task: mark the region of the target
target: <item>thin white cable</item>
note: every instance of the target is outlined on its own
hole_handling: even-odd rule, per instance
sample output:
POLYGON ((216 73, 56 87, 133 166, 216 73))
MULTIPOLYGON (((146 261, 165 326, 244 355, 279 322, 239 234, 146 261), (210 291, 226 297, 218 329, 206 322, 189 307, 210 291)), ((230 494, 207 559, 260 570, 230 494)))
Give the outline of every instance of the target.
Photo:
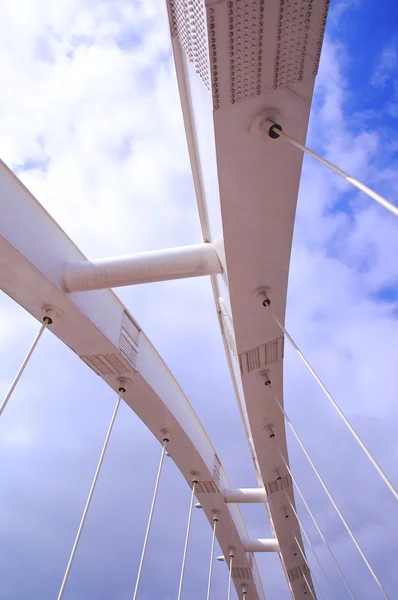
POLYGON ((53 321, 49 317, 45 316, 41 327, 23 362, 2 403, 0 406, 0 417, 4 410, 11 396, 23 373, 38 343, 42 335, 48 324, 49 324, 53 321))
POLYGON ((122 396, 126 389, 121 387, 119 390, 119 394, 112 416, 105 439, 95 473, 83 512, 79 526, 68 562, 61 586, 56 600, 61 600, 63 596, 76 552, 87 515, 97 482, 109 440, 120 404, 122 396))
POLYGON ((163 444, 160 461, 157 474, 153 496, 144 540, 140 561, 137 576, 133 599, 136 600, 138 592, 142 571, 144 561, 151 527, 155 505, 156 500, 159 486, 162 469, 163 464, 166 451, 166 446, 169 440, 167 437, 164 437, 163 444))
MULTIPOLYGON (((322 591, 321 587, 313 571, 312 571, 308 561, 298 540, 297 541, 297 537, 293 534, 293 536, 299 549, 303 559, 305 562, 317 587, 323 599, 324 600, 324 595, 322 591)), ((310 546, 320 566, 321 566, 318 558, 311 544, 310 545, 310 546)), ((334 598, 336 598, 332 589, 333 588, 331 588, 334 598)), ((305 534, 307 541, 309 541, 307 535, 305 534)))
POLYGON ((277 446, 276 446, 282 460, 306 508, 325 546, 329 552, 336 566, 345 585, 347 590, 351 596, 352 600, 356 600, 354 595, 346 579, 332 550, 322 532, 301 490, 301 489, 292 473, 292 472, 285 459, 277 446))
POLYGON ((398 492, 390 481, 385 473, 379 465, 358 434, 325 386, 308 361, 285 328, 280 322, 270 307, 270 302, 267 296, 265 301, 264 299, 263 305, 267 307, 277 324, 284 333, 300 357, 339 415, 359 445, 374 467, 395 498, 398 501, 398 492))
MULTIPOLYGON (((325 578, 335 600, 337 600, 336 596, 333 589, 320 561, 301 521, 296 510, 291 501, 289 497, 285 488, 283 488, 286 498, 293 512, 309 546, 310 547, 325 578)), ((294 533, 294 538, 302 556, 308 567, 311 570, 306 557, 294 533)), ((316 580, 315 576, 312 572, 312 576, 317 584, 323 598, 323 594, 319 584, 316 580)))
POLYGON ((230 600, 231 594, 232 571, 233 565, 233 561, 234 555, 232 550, 230 550, 229 559, 229 568, 228 583, 228 587, 227 600, 230 600))
MULTIPOLYGON (((379 587, 382 593, 387 600, 389 600, 387 593, 370 564, 356 538, 348 525, 325 483, 307 451, 300 437, 296 431, 284 409, 272 389, 270 385, 269 385, 274 399, 283 413, 291 429, 303 451, 329 499, 341 520, 345 528, 350 536, 373 578, 379 587)), ((281 451, 280 453, 278 446, 276 446, 279 453, 282 457, 281 451)))
POLYGON ((193 479, 192 486, 192 491, 188 519, 184 549, 181 570, 179 586, 177 600, 181 599, 185 567, 189 537, 191 524, 193 504, 194 500, 195 492, 197 481, 193 479))
POLYGON ((308 580, 304 572, 302 572, 303 577, 308 589, 309 589, 310 592, 313 599, 313 600, 317 600, 316 599, 312 590, 312 588, 309 584, 308 580))
POLYGON ((396 216, 398 216, 398 208, 379 194, 329 161, 302 144, 284 132, 280 126, 275 127, 278 124, 272 124, 270 130, 274 131, 274 136, 269 137, 281 137, 303 152, 307 154, 322 164, 330 169, 348 182, 384 207, 390 212, 396 216))
POLYGON ((208 580, 207 595, 207 600, 210 600, 211 587, 214 556, 215 537, 216 535, 216 528, 218 520, 218 516, 215 514, 213 518, 212 542, 211 547, 210 561, 209 572, 208 580))

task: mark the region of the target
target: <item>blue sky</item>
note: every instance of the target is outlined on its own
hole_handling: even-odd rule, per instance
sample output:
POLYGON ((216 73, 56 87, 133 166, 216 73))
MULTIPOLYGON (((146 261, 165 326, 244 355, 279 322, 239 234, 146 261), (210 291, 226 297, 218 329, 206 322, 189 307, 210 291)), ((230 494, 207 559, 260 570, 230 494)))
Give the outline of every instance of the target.
MULTIPOLYGON (((200 234, 163 2, 102 2, 67 0, 22 2, 0 6, 0 68, 4 77, 0 102, 0 154, 88 256, 96 258, 197 242, 200 234)), ((290 278, 287 321, 290 330, 397 486, 398 441, 396 437, 398 373, 396 368, 398 239, 395 219, 306 158, 300 192, 290 278)), ((56 596, 115 400, 113 393, 51 334, 45 336, 0 422, 0 457, 3 476, 0 491, 0 598, 10 600, 27 597, 49 600, 56 596)), ((396 79, 398 41, 396 35, 397 8, 393 2, 333 2, 315 94, 308 143, 396 203, 398 91, 396 79)), ((228 375, 209 282, 204 279, 146 285, 117 291, 177 377, 204 424, 234 486, 255 486, 255 479, 228 375)), ((121 409, 64 599, 124 600, 132 595, 160 448, 130 410, 121 409)), ((287 409, 391 597, 397 598, 398 509, 296 356, 287 347, 285 379, 287 409)), ((170 460, 166 461, 139 598, 175 599, 190 490, 170 460)), ((373 600, 378 593, 293 439, 289 439, 292 467, 358 598, 373 600)), ((5 393, 39 326, 6 296, 0 296, 0 393, 5 393)), ((185 591, 194 600, 205 594, 211 531, 199 510, 195 512, 185 591)), ((290 597, 277 558, 270 555, 258 558, 267 598, 284 600, 290 597)), ((348 597, 299 500, 299 512, 340 598, 348 597)), ((271 535, 262 506, 242 509, 251 537, 271 535)), ((214 599, 226 597, 227 574, 224 564, 217 563, 214 569, 214 599)), ((314 571, 328 599, 328 591, 315 564, 314 571)))

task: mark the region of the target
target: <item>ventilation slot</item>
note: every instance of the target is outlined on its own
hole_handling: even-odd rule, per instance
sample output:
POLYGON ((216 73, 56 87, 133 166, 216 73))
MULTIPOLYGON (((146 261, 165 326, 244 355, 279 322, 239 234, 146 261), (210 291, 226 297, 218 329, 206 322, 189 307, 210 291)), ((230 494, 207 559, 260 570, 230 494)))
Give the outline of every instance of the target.
POLYGON ((241 374, 245 375, 265 367, 273 363, 279 362, 283 360, 283 356, 284 340, 282 336, 265 344, 247 351, 239 355, 239 359, 241 374))
POLYGON ((214 481, 198 481, 195 487, 195 489, 196 493, 200 494, 201 493, 217 493, 218 491, 217 485, 216 485, 214 481))
POLYGON ((306 564, 302 563, 296 567, 290 568, 292 569, 287 570, 289 581, 292 582, 302 577, 303 577, 303 573, 307 578, 309 575, 309 570, 306 564))
POLYGON ((112 375, 121 375, 133 372, 132 371, 128 364, 117 354, 108 354, 106 355, 98 355, 82 356, 80 357, 96 374, 104 377, 112 375))
POLYGON ((219 483, 220 477, 221 463, 217 455, 215 455, 214 458, 213 472, 213 476, 216 482, 219 483))
POLYGON ((121 336, 119 342, 119 348, 123 355, 131 364, 135 369, 137 366, 138 350, 140 331, 135 323, 127 312, 124 312, 122 322, 121 336))
POLYGON ((265 483, 265 488, 267 492, 268 495, 270 495, 278 491, 279 491, 278 481, 276 480, 275 480, 265 483))
POLYGON ((284 489, 292 486, 292 480, 289 474, 282 476, 280 480, 276 479, 265 483, 265 488, 267 492, 268 496, 274 493, 284 489))
POLYGON ((139 345, 139 341, 140 331, 138 327, 128 313, 125 311, 123 315, 122 324, 122 329, 131 339, 133 343, 137 346, 139 345))
POLYGON ((252 569, 248 567, 233 567, 232 570, 232 579, 236 580, 237 579, 244 579, 248 580, 249 579, 253 579, 252 574, 252 569))
POLYGON ((287 488, 292 486, 292 479, 290 475, 289 474, 282 476, 280 483, 282 488, 287 488))

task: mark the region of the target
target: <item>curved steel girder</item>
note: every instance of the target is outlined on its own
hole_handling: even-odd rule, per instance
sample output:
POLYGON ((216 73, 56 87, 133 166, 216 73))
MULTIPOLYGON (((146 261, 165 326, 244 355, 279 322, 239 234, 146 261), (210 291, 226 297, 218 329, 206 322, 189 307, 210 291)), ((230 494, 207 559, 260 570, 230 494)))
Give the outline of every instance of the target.
POLYGON ((228 557, 230 546, 235 549, 234 566, 239 567, 243 578, 235 579, 235 585, 239 595, 242 582, 246 584, 249 594, 248 599, 263 600, 264 596, 256 564, 252 555, 246 554, 242 541, 248 537, 238 506, 225 504, 221 490, 230 487, 223 468, 203 427, 180 387, 155 349, 121 302, 111 290, 65 294, 62 288, 62 275, 65 263, 86 259, 82 253, 4 163, 0 163, 0 200, 2 216, 0 223, 1 289, 37 319, 42 320, 44 306, 53 305, 62 311, 62 315, 51 327, 54 334, 75 352, 112 388, 117 392, 120 376, 131 381, 123 398, 162 444, 164 428, 171 432, 171 439, 166 449, 189 484, 195 476, 199 481, 197 496, 208 519, 212 524, 215 508, 220 513, 216 536, 224 554, 228 557))
POLYGON ((213 290, 227 357, 242 419, 261 486, 267 489, 269 501, 267 511, 281 549, 280 556, 294 600, 304 600, 308 592, 305 579, 309 582, 315 595, 310 575, 296 547, 295 538, 301 541, 297 519, 290 509, 286 515, 287 495, 294 506, 291 482, 275 445, 288 460, 283 416, 261 377, 262 371, 267 371, 278 399, 283 402, 283 336, 256 297, 257 289, 265 285, 279 319, 284 322, 289 265, 297 197, 303 156, 294 148, 278 145, 260 130, 263 119, 272 118, 287 125, 294 138, 304 142, 306 133, 315 77, 319 61, 329 0, 310 3, 301 0, 292 8, 291 3, 267 2, 260 0, 207 0, 204 4, 194 1, 185 9, 178 1, 168 0, 170 25, 175 63, 197 201, 204 241, 225 246, 217 252, 222 259, 224 275, 212 275, 213 290), (208 41, 209 57, 203 51, 204 40, 208 41))

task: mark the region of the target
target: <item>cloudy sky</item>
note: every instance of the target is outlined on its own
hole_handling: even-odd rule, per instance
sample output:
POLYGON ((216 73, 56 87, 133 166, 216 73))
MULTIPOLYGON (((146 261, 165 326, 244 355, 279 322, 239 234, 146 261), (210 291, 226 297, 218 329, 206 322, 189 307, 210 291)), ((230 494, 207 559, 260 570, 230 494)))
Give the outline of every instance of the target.
MULTIPOLYGON (((159 0, 131 1, 117 0, 20 0, 0 3, 0 154, 90 259, 199 242, 201 237, 184 135, 164 4, 159 0)), ((294 240, 287 314, 288 327, 392 480, 398 485, 397 392, 398 239, 396 219, 311 161, 305 159, 294 240)), ((56 597, 115 400, 113 392, 50 333, 46 333, 0 422, 0 599, 52 600, 56 597)), ((397 203, 398 38, 396 34, 397 8, 392 0, 358 0, 333 3, 315 92, 308 144, 397 203)), ((206 428, 234 486, 256 485, 229 378, 208 279, 146 285, 117 291, 177 377, 206 428)), ((124 600, 132 597, 146 519, 160 452, 158 444, 128 408, 121 408, 64 599, 124 600)), ((287 349, 285 375, 287 409, 392 600, 398 597, 398 508, 294 353, 287 349)), ((175 599, 190 491, 172 462, 166 460, 139 598, 175 599)), ((292 437, 289 441, 292 467, 358 599, 372 600, 381 596, 292 437)), ((0 298, 0 394, 5 393, 38 329, 38 323, 3 294, 0 298)), ((205 597, 211 531, 201 513, 195 512, 184 595, 194 600, 205 597)), ((266 595, 271 599, 286 600, 290 597, 276 556, 258 557, 266 595)), ((303 507, 298 500, 300 514, 340 600, 349 598, 303 507)), ((250 536, 265 537, 271 535, 262 506, 243 509, 250 536)), ((214 599, 226 597, 227 570, 218 562, 214 570, 214 599)), ((331 596, 315 563, 314 570, 327 599, 331 596)))

